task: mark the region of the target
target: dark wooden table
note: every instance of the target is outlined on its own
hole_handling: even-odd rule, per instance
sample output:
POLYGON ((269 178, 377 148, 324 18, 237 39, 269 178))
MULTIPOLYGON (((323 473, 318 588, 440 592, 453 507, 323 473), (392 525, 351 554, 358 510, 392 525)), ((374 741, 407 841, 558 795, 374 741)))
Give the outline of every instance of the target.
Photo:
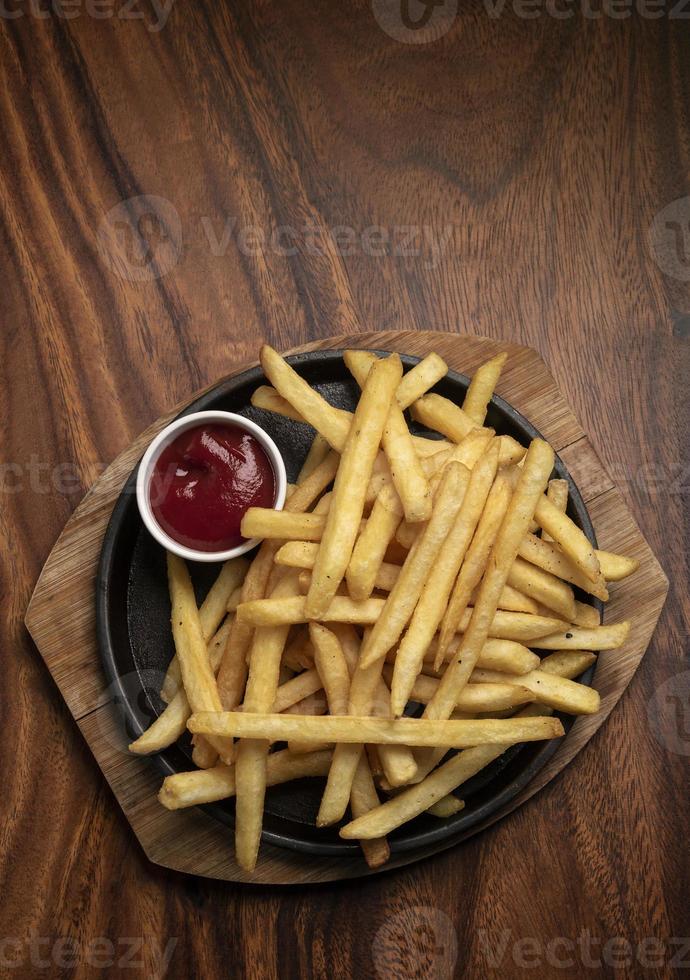
POLYGON ((690 677, 687 660, 687 414, 690 312, 690 33, 682 16, 625 16, 625 3, 586 17, 577 3, 566 18, 514 3, 431 8, 428 28, 405 27, 405 3, 221 3, 176 0, 167 18, 151 3, 5 4, 0 20, 2 407, 2 595, 0 902, 0 974, 20 977, 158 974, 180 977, 358 977, 670 975, 688 965, 688 784, 690 677), (672 580, 669 599, 648 655, 611 719, 563 774, 523 808, 479 837, 420 865, 355 884, 288 890, 233 887, 166 872, 147 863, 21 624, 41 565, 71 511, 100 471, 147 423, 269 342, 281 348, 336 333, 388 327, 478 333, 531 345, 542 352, 672 580), (676 725, 649 723, 669 703, 676 725), (399 936, 399 958, 384 957, 393 936, 399 936))

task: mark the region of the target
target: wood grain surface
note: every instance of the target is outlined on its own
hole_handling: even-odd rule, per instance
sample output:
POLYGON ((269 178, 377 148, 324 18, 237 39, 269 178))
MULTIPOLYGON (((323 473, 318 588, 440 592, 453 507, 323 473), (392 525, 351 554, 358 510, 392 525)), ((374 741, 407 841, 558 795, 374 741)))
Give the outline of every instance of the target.
POLYGON ((690 962, 687 946, 688 821, 687 498, 689 283, 690 64, 687 24, 682 19, 610 16, 519 16, 512 2, 493 18, 484 4, 464 5, 442 36, 425 44, 405 43, 380 27, 381 3, 219 3, 177 0, 159 31, 154 4, 113 5, 114 16, 95 18, 90 5, 6 4, 0 17, 0 183, 2 477, 2 749, 0 970, 15 976, 162 975, 177 976, 493 976, 674 975, 690 962), (44 560, 84 491, 136 434, 191 392, 252 357, 263 339, 283 349, 333 334, 384 329, 427 329, 478 334, 533 346, 542 353, 672 582, 669 598, 648 654, 614 714, 563 775, 503 822, 446 854, 365 883, 283 891, 210 882, 156 868, 146 860, 22 625, 26 605, 44 560))

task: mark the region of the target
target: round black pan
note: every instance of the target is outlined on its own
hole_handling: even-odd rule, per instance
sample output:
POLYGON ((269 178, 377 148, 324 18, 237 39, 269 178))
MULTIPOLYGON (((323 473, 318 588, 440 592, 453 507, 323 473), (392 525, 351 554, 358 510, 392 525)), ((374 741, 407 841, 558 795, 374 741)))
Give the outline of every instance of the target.
MULTIPOLYGON (((173 652, 164 550, 147 533, 138 514, 135 493, 136 469, 128 480, 116 504, 105 535, 97 579, 97 633, 103 666, 114 702, 120 707, 128 736, 135 739, 165 707, 158 694, 164 674, 173 652)), ((465 810, 445 820, 424 814, 390 835, 391 852, 409 852, 458 837, 505 805, 533 778, 557 748, 558 740, 514 747, 462 787, 465 810)), ((338 837, 338 828, 317 829, 314 822, 323 786, 322 780, 308 779, 267 790, 263 838, 273 844, 317 855, 353 854, 359 847, 338 837)), ((251 393, 266 380, 260 368, 255 368, 222 383, 189 405, 182 414, 211 409, 229 410, 250 418, 269 431, 284 457, 289 480, 295 479, 315 433, 309 426, 254 408, 250 402, 251 393)), ((358 390, 344 364, 341 350, 307 353, 287 358, 294 368, 333 405, 353 410, 358 390)), ((493 396, 485 424, 526 444, 540 433, 501 397, 493 396)), ((192 769, 190 740, 186 738, 150 760, 164 775, 192 769)), ((594 531, 582 498, 559 457, 554 472, 570 484, 569 514, 595 545, 594 531)), ((469 379, 451 371, 433 390, 462 405, 469 379)), ((218 566, 201 564, 191 567, 199 602, 218 572, 218 566)), ((206 812, 231 827, 235 805, 229 801, 203 807, 206 812)), ((403 355, 404 366, 409 369, 419 359, 403 355)), ((591 669, 580 680, 589 685, 593 673, 591 669)), ((561 715, 566 731, 573 720, 561 715)))

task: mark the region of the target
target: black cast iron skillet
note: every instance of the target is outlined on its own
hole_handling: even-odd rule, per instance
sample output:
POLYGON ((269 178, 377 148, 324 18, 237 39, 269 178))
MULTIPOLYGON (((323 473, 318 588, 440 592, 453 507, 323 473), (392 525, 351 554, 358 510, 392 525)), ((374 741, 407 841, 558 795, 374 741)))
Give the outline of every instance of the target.
MULTIPOLYGON (((115 506, 104 539, 97 578, 96 613, 98 643, 112 698, 120 709, 129 739, 136 738, 165 707, 158 694, 173 649, 164 551, 146 531, 139 516, 135 496, 136 468, 129 478, 115 506)), ((443 820, 424 814, 396 831, 389 837, 392 853, 409 852, 458 837, 505 805, 534 777, 556 750, 559 740, 515 746, 462 787, 461 796, 467 806, 457 815, 443 820)), ((323 780, 305 779, 267 790, 263 839, 275 845, 317 855, 343 855, 359 851, 358 844, 341 840, 337 828, 317 829, 314 822, 323 786, 323 780)), ((182 414, 211 409, 232 411, 252 419, 269 432, 284 457, 289 481, 295 479, 315 433, 309 426, 252 407, 249 396, 266 379, 258 366, 222 383, 189 405, 182 414)), ((292 356, 287 361, 332 404, 352 411, 359 391, 345 366, 341 351, 321 351, 292 356)), ((493 396, 485 424, 526 444, 540 433, 501 397, 493 396)), ((190 739, 185 736, 179 743, 150 760, 164 775, 192 769, 190 739)), ((570 483, 569 514, 595 545, 595 535, 584 502, 561 460, 556 457, 555 474, 570 483)), ((462 405, 469 379, 451 371, 433 390, 462 405)), ((218 571, 218 566, 198 564, 190 568, 200 602, 218 571)), ((231 827, 234 819, 233 801, 204 806, 204 811, 231 827)), ((402 356, 406 369, 417 363, 418 358, 402 356)), ((593 673, 592 668, 579 680, 590 685, 593 673)), ((567 716, 560 716, 567 732, 573 720, 567 716)), ((426 432, 420 426, 412 425, 416 432, 426 432)))

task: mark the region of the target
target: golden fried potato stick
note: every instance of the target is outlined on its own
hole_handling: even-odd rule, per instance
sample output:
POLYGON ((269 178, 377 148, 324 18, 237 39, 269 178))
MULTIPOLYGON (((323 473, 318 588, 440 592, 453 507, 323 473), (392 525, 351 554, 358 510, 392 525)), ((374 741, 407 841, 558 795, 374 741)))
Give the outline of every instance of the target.
POLYGON ((595 553, 600 565, 602 574, 607 582, 617 582, 627 577, 638 569, 640 564, 639 560, 607 551, 597 549, 595 553))
MULTIPOLYGON (((555 544, 536 537, 533 533, 528 533, 521 543, 518 552, 519 556, 555 576, 578 587, 604 601, 608 600, 609 596, 603 574, 599 576, 595 582, 591 581, 573 565, 569 558, 565 556, 555 544)), ((598 552, 597 557, 601 559, 602 553, 598 552)))
POLYGON ((441 819, 446 819, 461 811, 465 806, 464 802, 453 795, 449 794, 427 808, 427 813, 441 819))
POLYGON ((509 469, 498 473, 490 492, 475 534, 457 579, 450 599, 442 620, 438 647, 434 666, 438 670, 443 662, 447 651, 464 615, 473 592, 480 582, 490 553, 508 507, 517 478, 517 470, 509 469))
POLYGON ((465 691, 469 689, 475 684, 486 684, 490 686, 507 680, 511 683, 518 684, 532 694, 534 700, 547 705, 555 710, 577 715, 596 713, 600 707, 600 697, 598 692, 592 688, 538 669, 524 675, 507 675, 492 671, 476 669, 472 675, 472 682, 466 686, 465 691))
MULTIPOLYGON (((546 496, 561 512, 565 513, 567 509, 568 498, 569 494, 569 488, 567 480, 561 479, 553 479, 549 481, 547 489, 546 496)), ((542 532, 542 540, 551 541, 552 539, 547 532, 542 532)))
MULTIPOLYGON (((483 745, 468 749, 454 756, 419 783, 411 786, 361 820, 353 821, 341 830, 341 836, 347 839, 359 839, 387 834, 417 816, 498 758, 510 745, 500 746, 483 745)), ((579 676, 595 659, 591 654, 579 652, 555 654, 542 660, 542 669, 569 679, 579 676)), ((544 705, 535 704, 523 709, 516 718, 526 718, 539 714, 547 714, 552 710, 544 705)))
POLYGON ((272 709, 273 713, 280 713, 297 704, 306 698, 322 689, 323 685, 317 668, 311 668, 296 675, 283 683, 278 687, 272 709))
MULTIPOLYGON (((497 602, 537 504, 544 491, 554 463, 554 450, 540 438, 531 443, 515 489, 494 543, 482 581, 479 595, 462 642, 452 663, 448 666, 435 696, 425 709, 424 716, 428 718, 449 717, 457 702, 460 692, 469 679, 488 636, 492 621, 496 615, 497 602)), ((505 613, 504 615, 518 616, 523 615, 505 613)))
MULTIPOLYGON (((404 511, 406 519, 411 522, 425 521, 430 517, 432 502, 431 490, 417 453, 403 413, 394 396, 382 434, 382 445, 389 464, 391 477, 404 511)), ((371 365, 360 361, 356 351, 345 351, 343 356, 346 365, 361 388, 365 385, 371 365)))
POLYGON ((439 432, 454 442, 459 443, 472 431, 477 428, 476 424, 468 417, 464 411, 447 398, 436 394, 427 394, 413 403, 411 412, 414 419, 430 429, 439 432))
POLYGON ((625 621, 620 623, 589 628, 574 626, 567 627, 565 631, 561 631, 538 639, 534 644, 537 648, 545 650, 581 650, 598 651, 616 649, 623 645, 628 635, 630 628, 630 621, 625 621))
POLYGON ((590 605, 575 600, 575 615, 572 620, 573 624, 579 626, 587 628, 598 627, 601 623, 601 618, 597 609, 590 605))
MULTIPOLYGON (((238 864, 250 872, 255 867, 260 843, 266 785, 266 769, 269 743, 262 739, 243 739, 237 747, 235 764, 236 798, 235 845, 238 864)), ((289 626, 274 626, 255 630, 251 649, 248 675, 243 707, 244 713, 271 711, 278 691, 281 660, 289 630, 289 626)), ((277 600, 293 595, 297 587, 296 575, 290 572, 277 586, 273 594, 277 600)))
POLYGON ((573 622, 577 612, 574 595, 569 585, 558 578, 517 556, 509 571, 508 578, 508 584, 541 604, 568 622, 573 622))
MULTIPOLYGON (((260 352, 260 361, 265 374, 278 392, 296 411, 299 417, 311 425, 340 453, 344 449, 350 429, 350 419, 348 414, 333 407, 315 390, 269 345, 263 345, 260 352)), ((256 392, 251 401, 256 404, 256 392)))
MULTIPOLYGON (((476 666, 508 673, 526 673, 540 666, 540 658, 520 642, 495 638, 489 638, 482 648, 478 661, 476 666)), ((425 653, 424 668, 435 669, 435 663, 438 643, 434 639, 425 653)), ((453 658, 462 639, 462 636, 456 636, 449 647, 448 653, 449 659, 453 658)), ((394 663, 395 651, 390 651, 385 660, 394 663)))
POLYGON ((453 462, 445 469, 432 516, 408 556, 396 583, 385 603, 384 607, 363 647, 361 655, 361 667, 366 668, 384 658, 386 654, 398 641, 413 612, 425 583, 444 541, 454 522, 463 500, 470 478, 470 473, 461 463, 453 462))
MULTIPOLYGON (((179 773, 168 776, 163 783, 157 798, 166 809, 173 810, 220 801, 235 796, 235 766, 218 765, 212 769, 179 773)), ((314 752, 295 756, 286 749, 268 755, 266 769, 266 783, 268 787, 307 777, 325 777, 330 764, 331 752, 327 750, 314 752)))
MULTIPOLYGON (((362 753, 352 783, 350 805, 353 817, 362 817, 380 805, 380 801, 373 780, 368 758, 366 753, 362 753)), ((360 842, 363 853, 368 866, 372 868, 380 867, 387 862, 390 856, 390 848, 385 837, 381 837, 360 842)))
POLYGON ((321 434, 317 433, 314 438, 311 445, 298 476, 297 483, 302 483, 328 455, 330 447, 326 439, 321 434))
POLYGON ((494 445, 474 467, 461 505, 433 564, 398 650, 391 687, 391 707, 394 718, 404 712, 415 679, 419 673, 425 653, 444 615, 450 594, 482 513, 498 467, 498 446, 494 445))
POLYGON ((600 566, 594 547, 581 529, 565 514, 560 511, 546 496, 542 494, 534 513, 534 519, 539 526, 550 535, 553 540, 570 559, 581 572, 592 582, 596 582, 601 574, 600 566))
MULTIPOLYGON (((518 686, 518 682, 514 679, 517 675, 500 675, 504 680, 498 681, 499 672, 487 671, 483 672, 481 680, 476 669, 472 681, 463 688, 455 710, 471 714, 510 710, 514 710, 518 707, 536 699, 530 689, 518 686), (492 679, 484 678, 483 674, 492 674, 492 679)), ((439 684, 439 680, 420 673, 416 678, 409 697, 409 701, 421 704, 427 704, 435 694, 439 684)), ((390 665, 384 665, 383 672, 384 679, 390 684, 393 673, 390 665)))
MULTIPOLYGON (((257 600, 241 604, 235 613, 239 620, 252 626, 290 625, 308 622, 312 617, 308 614, 306 606, 307 596, 298 596, 293 598, 279 599, 273 598, 257 600)), ((325 612, 318 619, 323 622, 337 622, 361 624, 370 624, 375 622, 382 612, 385 600, 375 597, 361 601, 356 601, 343 596, 334 596, 325 612)), ((551 627, 551 631, 559 627, 551 627)))
POLYGON ((390 486, 384 486, 375 501, 370 515, 355 544, 346 574, 347 585, 352 598, 362 600, 368 598, 372 592, 388 546, 393 538, 402 518, 402 507, 399 497, 390 486))
MULTIPOLYGON (((221 624, 226 614, 229 597, 243 581, 249 567, 249 562, 242 557, 225 561, 220 572, 199 609, 199 615, 204 639, 208 643, 221 624)), ((173 656, 167 671, 160 693, 162 700, 168 703, 179 690, 181 683, 181 674, 177 657, 173 656)))
POLYGON ((380 443, 391 403, 402 372, 400 357, 392 355, 385 360, 378 361, 372 366, 357 407, 349 436, 344 446, 334 485, 332 503, 328 513, 306 603, 306 610, 310 619, 318 619, 325 613, 348 567, 363 513, 366 488, 380 443))
POLYGON ((538 668, 543 672, 553 674, 573 680, 578 677, 596 661, 596 655, 590 652, 578 651, 558 651, 543 657, 538 668))
POLYGON ((486 415, 487 407, 499 378, 502 369, 508 356, 507 352, 502 352, 480 366, 475 372, 472 378, 463 403, 463 410, 473 423, 477 425, 483 425, 486 415))
MULTIPOLYGON (((563 734, 562 724, 555 718, 522 718, 467 720, 437 720, 413 718, 384 719, 372 717, 340 716, 308 716, 246 712, 200 712, 192 715, 188 724, 189 731, 213 737, 237 737, 244 739, 267 741, 286 741, 293 738, 316 742, 398 744, 413 746, 459 748, 487 744, 498 744, 549 739, 563 734)), ((239 788, 239 770, 244 742, 240 742, 236 766, 239 788)))
POLYGON ((319 542, 323 535, 326 524, 326 516, 322 514, 308 513, 291 513, 285 510, 281 511, 276 511, 270 508, 256 507, 250 507, 246 512, 241 523, 241 532, 244 537, 266 539, 295 540, 319 542))
MULTIPOLYGON (((183 688, 180 688, 161 714, 141 736, 129 745, 129 750, 136 754, 151 754, 162 750, 175 742, 184 734, 191 711, 188 700, 183 688)), ((218 669, 225 645, 231 626, 231 622, 226 622, 218 631, 209 644, 208 651, 211 667, 214 672, 218 669)))

